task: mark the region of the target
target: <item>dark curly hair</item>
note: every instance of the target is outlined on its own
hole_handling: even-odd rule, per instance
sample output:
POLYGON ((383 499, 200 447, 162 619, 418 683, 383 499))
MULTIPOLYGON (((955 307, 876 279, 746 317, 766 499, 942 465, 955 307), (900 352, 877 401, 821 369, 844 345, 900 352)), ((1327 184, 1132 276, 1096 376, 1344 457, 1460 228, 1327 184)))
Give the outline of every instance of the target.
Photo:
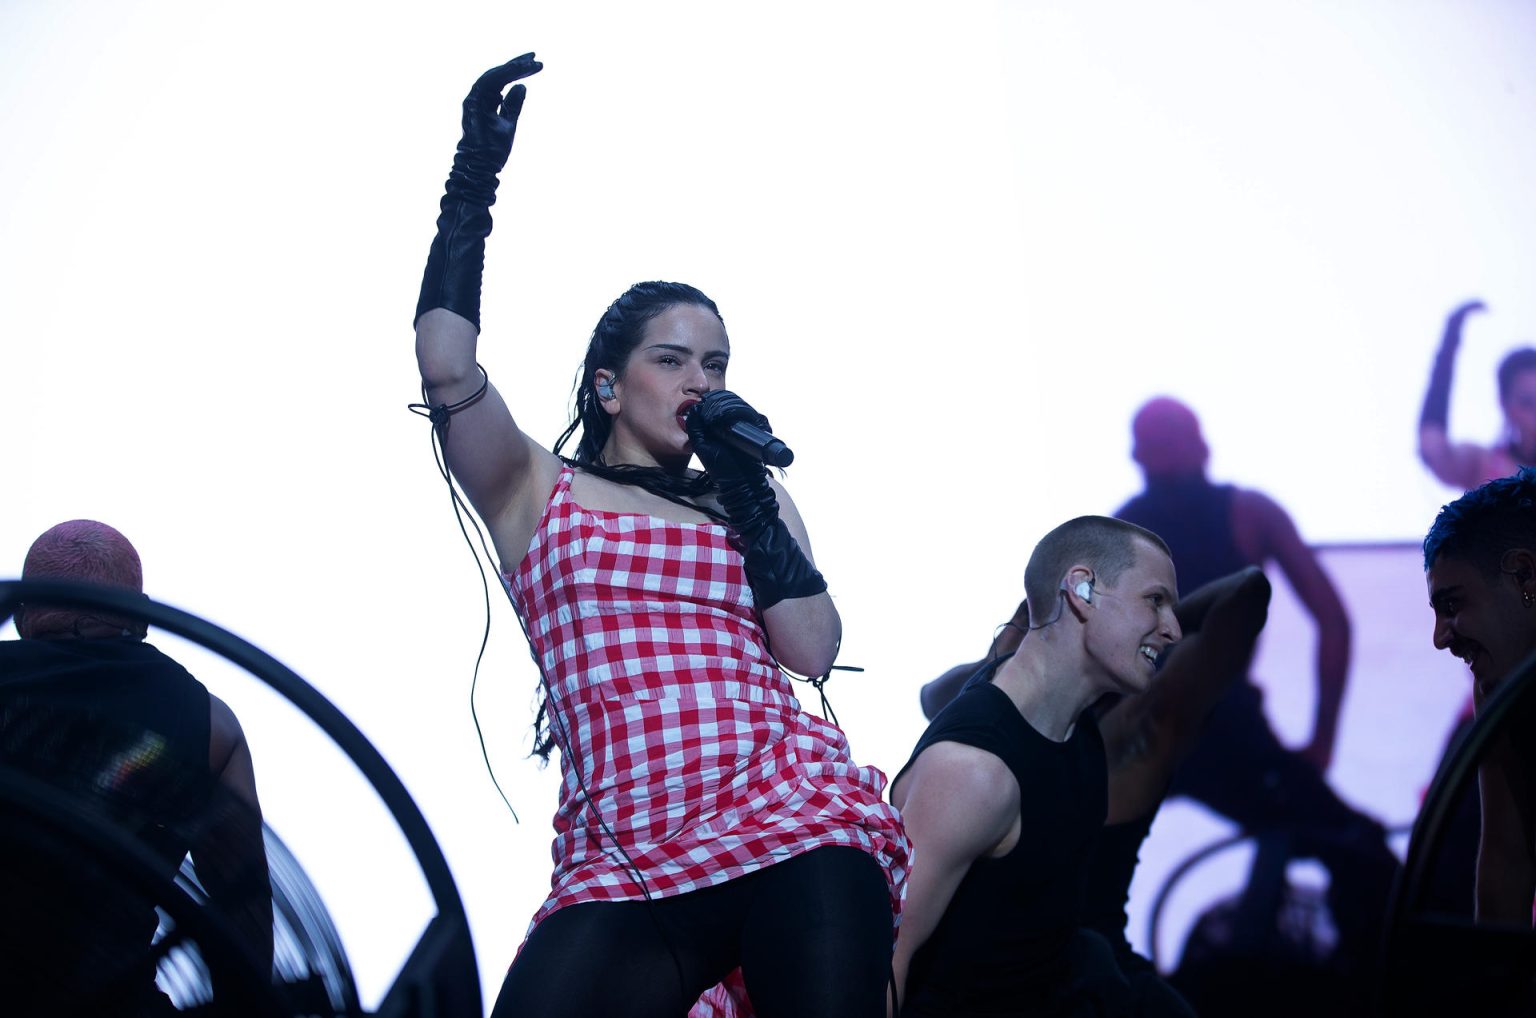
POLYGON ((1441 508, 1423 543, 1424 569, 1429 569, 1442 555, 1462 559, 1489 575, 1497 574, 1504 554, 1512 548, 1536 548, 1536 469, 1523 468, 1513 475, 1489 481, 1441 508))

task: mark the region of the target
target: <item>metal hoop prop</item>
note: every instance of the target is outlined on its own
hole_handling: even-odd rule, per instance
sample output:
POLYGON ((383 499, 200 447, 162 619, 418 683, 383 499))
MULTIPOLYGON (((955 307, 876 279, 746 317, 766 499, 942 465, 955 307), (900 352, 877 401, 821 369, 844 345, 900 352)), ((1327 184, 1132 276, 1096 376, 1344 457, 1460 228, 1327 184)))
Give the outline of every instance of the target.
POLYGON ((0 622, 9 617, 21 602, 63 604, 133 618, 183 637, 241 667, 283 696, 311 720, 348 756, 385 805, 415 856, 437 909, 375 1013, 386 1018, 426 1015, 477 1018, 483 1013, 476 965, 466 913, 446 861, 422 814, 397 776, 374 747, 339 709, 290 669, 254 645, 201 618, 127 590, 89 584, 48 581, 0 580, 0 622))

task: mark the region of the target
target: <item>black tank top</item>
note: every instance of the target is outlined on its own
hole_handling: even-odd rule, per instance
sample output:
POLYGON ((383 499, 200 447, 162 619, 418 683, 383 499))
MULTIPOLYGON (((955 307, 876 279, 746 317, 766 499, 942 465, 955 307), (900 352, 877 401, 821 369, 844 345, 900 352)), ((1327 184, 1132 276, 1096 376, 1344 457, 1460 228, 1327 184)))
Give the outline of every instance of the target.
MULTIPOLYGON (((92 819, 128 836, 158 861, 159 876, 170 879, 204 824, 216 781, 209 770, 209 694, 183 667, 151 646, 135 640, 25 640, 0 642, 0 787, 18 779, 6 777, 13 771, 48 787, 51 807, 92 819)), ((85 1014, 109 992, 116 1014, 164 1013, 170 1005, 155 989, 151 942, 159 922, 149 888, 127 877, 118 849, 53 833, 46 825, 8 820, 0 838, 0 893, 9 908, 8 923, 26 933, 6 956, 15 978, 7 982, 6 999, 22 1013, 61 1013, 78 1004, 85 1014)))
POLYGON ((1139 859, 1139 850, 1148 834, 1156 813, 1155 809, 1140 818, 1122 823, 1104 825, 1095 840, 1086 869, 1081 914, 1082 925, 1104 937, 1121 959, 1133 953, 1125 933, 1128 920, 1127 908, 1130 887, 1139 859))
POLYGON ((30 639, 0 642, 0 761, 90 799, 114 822, 128 829, 165 861, 172 873, 189 848, 187 828, 212 786, 208 760, 210 731, 208 691, 180 665, 150 645, 133 639, 64 640, 30 639))
POLYGON ((1235 489, 1229 485, 1213 485, 1202 476, 1175 479, 1148 479, 1146 490, 1129 501, 1115 513, 1116 517, 1149 530, 1161 537, 1168 546, 1175 566, 1180 592, 1187 593, 1207 583, 1251 565, 1236 545, 1231 516, 1235 489))
POLYGON ((912 960, 904 1014, 1013 1013, 1050 1001, 1066 974, 1068 944, 1077 925, 1082 877, 1089 847, 1107 812, 1107 773, 1102 739, 1090 712, 1081 715, 1069 740, 1057 744, 1039 733, 1022 716, 1005 693, 988 682, 973 682, 933 720, 903 771, 929 746, 946 741, 973 746, 1002 758, 1019 783, 1022 830, 1018 845, 1005 856, 974 861, 957 889, 940 923, 912 960))

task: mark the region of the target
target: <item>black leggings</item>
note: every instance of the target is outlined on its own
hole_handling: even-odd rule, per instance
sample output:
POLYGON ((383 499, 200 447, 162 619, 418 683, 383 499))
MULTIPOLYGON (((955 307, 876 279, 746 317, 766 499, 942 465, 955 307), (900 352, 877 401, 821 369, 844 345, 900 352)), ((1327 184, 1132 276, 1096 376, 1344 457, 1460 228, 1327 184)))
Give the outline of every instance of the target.
POLYGON ((537 925, 507 974, 491 1018, 589 1018, 594 1015, 682 1018, 701 994, 739 966, 759 1018, 883 1018, 892 946, 892 919, 886 882, 877 861, 859 849, 834 845, 817 849, 719 885, 652 901, 586 902, 561 908, 537 925))

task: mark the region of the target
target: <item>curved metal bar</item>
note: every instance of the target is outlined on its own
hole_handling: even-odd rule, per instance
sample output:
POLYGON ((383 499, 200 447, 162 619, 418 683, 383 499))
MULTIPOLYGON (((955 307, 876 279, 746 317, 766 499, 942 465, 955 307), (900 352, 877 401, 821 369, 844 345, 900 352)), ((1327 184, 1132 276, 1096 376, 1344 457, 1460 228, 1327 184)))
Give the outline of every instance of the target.
POLYGON ((1180 862, 1167 877, 1155 896, 1147 927, 1150 959, 1158 971, 1162 971, 1159 957, 1157 936, 1163 910, 1174 888, 1190 870, 1215 854, 1249 839, 1251 835, 1241 832, 1222 837, 1196 850, 1180 862))
POLYGON ((45 830, 69 838, 76 850, 90 853, 117 877, 122 878, 147 895, 147 900, 164 908, 174 921, 193 935, 217 985, 228 979, 234 988, 232 997, 255 1018, 281 1018, 283 1011, 271 985, 242 937, 238 936, 222 915, 203 909, 163 871, 163 864, 136 839, 121 832, 116 826, 62 803, 53 787, 11 767, 0 766, 0 804, 9 813, 7 837, 27 837, 27 831, 45 830))
MULTIPOLYGON (((1233 834, 1220 837, 1195 850, 1178 863, 1168 875, 1154 897, 1153 905, 1147 923, 1147 932, 1150 960, 1162 972, 1158 950, 1158 934, 1164 908, 1176 885, 1182 881, 1191 870, 1215 854, 1246 841, 1260 838, 1270 831, 1240 831, 1233 834)), ((1387 836, 1391 837, 1406 833, 1410 828, 1405 824, 1385 829, 1387 836)))
MULTIPOLYGON (((413 799, 377 750, 340 710, 289 668, 245 640, 197 616, 124 589, 91 584, 54 581, 0 580, 0 621, 8 617, 21 602, 64 604, 132 617, 185 638, 244 668, 294 704, 344 751, 383 801, 415 854, 439 913, 429 925, 428 936, 440 937, 446 928, 453 937, 461 930, 467 946, 470 938, 467 916, 445 857, 413 799)), ((454 996, 473 994, 475 1014, 480 1012, 478 977, 469 951, 471 986, 453 986, 454 996)))
POLYGON ((1472 774, 1493 739, 1525 697, 1536 694, 1536 653, 1520 664, 1481 707, 1474 722, 1446 752, 1429 787, 1414 825, 1398 890, 1389 909, 1388 933, 1419 905, 1430 866, 1438 852, 1449 815, 1455 805, 1456 792, 1472 774))
POLYGON ((1473 776, 1494 738, 1503 733, 1514 714, 1536 696, 1536 657, 1535 653, 1521 663, 1479 709, 1475 721, 1446 752, 1427 791, 1409 843, 1406 860, 1389 906, 1382 948, 1382 979, 1376 994, 1377 1012, 1384 1015, 1413 1014, 1454 1001, 1466 1013, 1490 1013, 1513 1007, 1524 1015, 1529 1004, 1532 952, 1536 937, 1530 930, 1507 929, 1421 911, 1425 888, 1445 836, 1458 792, 1473 776), (1486 989, 1488 998, 1471 1003, 1468 993, 1486 989))

